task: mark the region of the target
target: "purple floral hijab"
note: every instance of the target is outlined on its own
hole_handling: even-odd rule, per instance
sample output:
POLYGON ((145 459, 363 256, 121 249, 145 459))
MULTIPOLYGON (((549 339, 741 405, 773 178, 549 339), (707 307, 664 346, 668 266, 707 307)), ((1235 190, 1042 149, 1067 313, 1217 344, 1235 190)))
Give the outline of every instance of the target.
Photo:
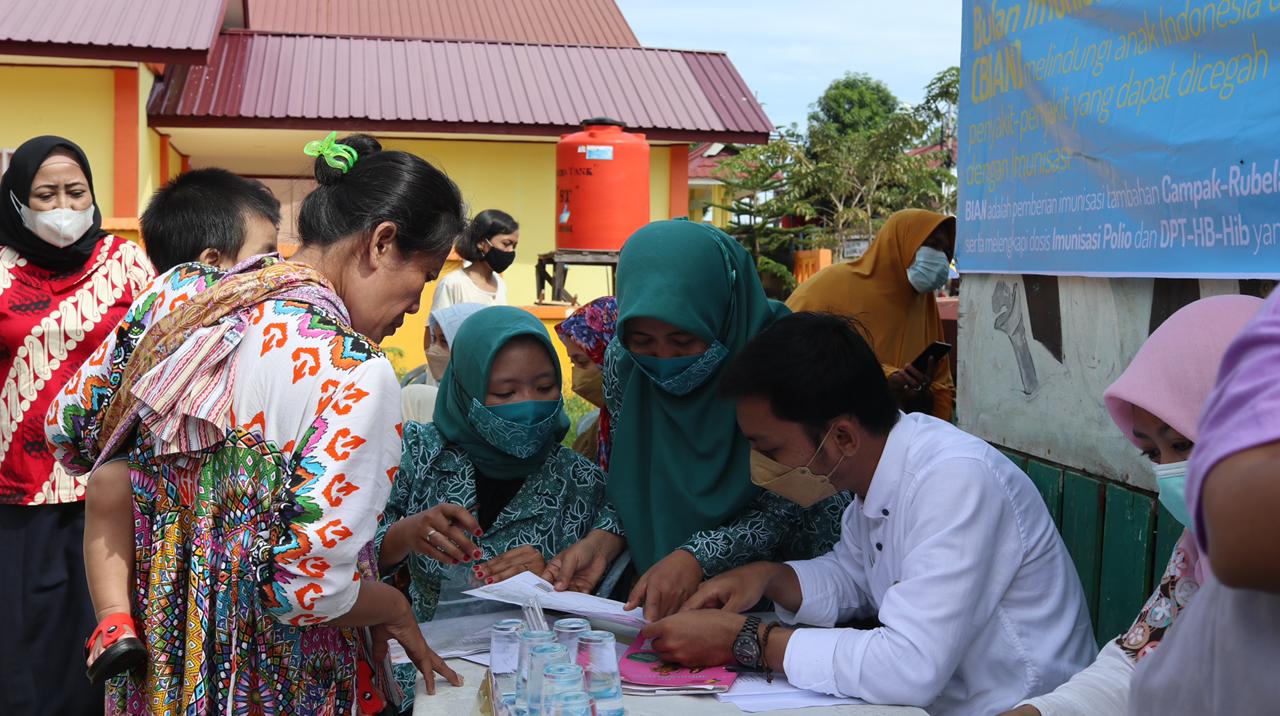
MULTIPOLYGON (((571 341, 582 349, 598 367, 603 368, 605 349, 615 336, 618 311, 616 299, 610 295, 593 301, 574 312, 571 316, 556 326, 557 333, 564 342, 571 341)), ((601 408, 598 435, 598 463, 607 473, 611 449, 611 419, 607 408, 601 408)))

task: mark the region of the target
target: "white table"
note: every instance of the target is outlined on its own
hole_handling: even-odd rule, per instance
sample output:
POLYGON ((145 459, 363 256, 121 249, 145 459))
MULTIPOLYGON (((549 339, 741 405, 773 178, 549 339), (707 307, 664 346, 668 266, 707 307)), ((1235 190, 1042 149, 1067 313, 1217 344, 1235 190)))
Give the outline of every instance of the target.
MULTIPOLYGON (((450 659, 446 663, 464 678, 464 686, 455 688, 437 676, 435 696, 427 695, 423 679, 420 675, 415 685, 413 716, 467 716, 472 714, 478 691, 487 671, 486 667, 461 659, 450 659)), ((735 705, 717 700, 714 695, 687 696, 683 695, 653 696, 624 695, 623 702, 629 716, 744 716, 744 712, 735 705)), ((928 716, 926 711, 914 707, 882 706, 858 704, 771 711, 766 713, 787 716, 928 716)), ((436 622, 427 626, 428 643, 432 641, 431 626, 439 629, 437 636, 446 641, 459 630, 464 633, 474 631, 477 617, 462 617, 436 622)), ((606 630, 616 634, 619 644, 629 644, 639 634, 635 628, 613 623, 592 620, 593 628, 606 630)), ((478 619, 482 622, 517 614, 491 614, 478 619)))
MULTIPOLYGON (((455 689, 441 678, 437 678, 435 696, 427 695, 423 679, 419 677, 416 688, 413 716, 465 716, 471 714, 479 686, 483 681, 486 668, 460 659, 450 659, 448 665, 464 677, 464 685, 455 689)), ((714 696, 624 696, 623 700, 628 716, 743 716, 743 712, 735 705, 718 701, 714 696)), ((865 705, 843 705, 832 707, 819 707, 768 712, 773 714, 791 716, 927 716, 926 712, 918 708, 865 705)))

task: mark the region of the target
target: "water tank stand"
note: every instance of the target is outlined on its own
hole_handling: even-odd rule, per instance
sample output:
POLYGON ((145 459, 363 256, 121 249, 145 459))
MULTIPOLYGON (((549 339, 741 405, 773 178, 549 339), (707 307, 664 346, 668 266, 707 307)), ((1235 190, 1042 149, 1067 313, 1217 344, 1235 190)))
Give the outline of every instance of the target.
POLYGON ((569 266, 604 266, 609 268, 609 295, 616 295, 616 270, 619 251, 562 250, 539 255, 535 269, 536 273, 536 303, 540 305, 553 304, 579 305, 576 297, 564 290, 569 266), (548 287, 552 288, 550 301, 543 298, 548 287))

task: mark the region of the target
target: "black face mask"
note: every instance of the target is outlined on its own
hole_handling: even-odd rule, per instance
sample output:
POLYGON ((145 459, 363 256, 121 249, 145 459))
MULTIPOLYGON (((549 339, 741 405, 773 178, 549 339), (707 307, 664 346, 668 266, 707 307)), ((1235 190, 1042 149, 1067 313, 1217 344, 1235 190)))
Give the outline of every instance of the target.
POLYGON ((484 258, 494 272, 500 274, 510 267, 515 260, 516 254, 515 250, 509 251, 502 251, 490 244, 490 250, 484 256, 484 258))

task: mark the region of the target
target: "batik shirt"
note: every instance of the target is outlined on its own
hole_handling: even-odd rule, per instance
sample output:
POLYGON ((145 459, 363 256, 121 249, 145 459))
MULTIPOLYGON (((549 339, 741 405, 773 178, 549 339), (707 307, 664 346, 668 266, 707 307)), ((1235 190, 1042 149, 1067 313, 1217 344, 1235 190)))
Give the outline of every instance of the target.
POLYGON ((123 238, 106 236, 83 268, 68 274, 55 274, 28 263, 12 247, 0 246, 0 373, 4 380, 0 393, 0 504, 35 505, 75 502, 84 499, 85 482, 57 464, 47 447, 43 425, 47 408, 57 392, 119 322, 135 297, 152 278, 152 269, 141 248, 123 238))
POLYGON ((805 509, 771 492, 762 491, 737 518, 716 529, 694 533, 680 548, 692 554, 703 568, 704 576, 708 578, 751 562, 764 560, 777 562, 812 559, 831 551, 840 538, 842 514, 852 501, 851 493, 841 492, 805 509))
MULTIPOLYGON (((524 545, 535 546, 547 561, 596 528, 620 534, 622 528, 604 498, 604 477, 597 465, 564 446, 553 450, 540 468, 526 478, 524 484, 477 542, 487 560, 524 545)), ((378 532, 377 544, 394 522, 447 502, 472 508, 476 503, 476 469, 464 450, 448 444, 434 425, 407 422, 404 431, 404 450, 399 473, 378 532)), ((418 622, 432 620, 441 598, 441 586, 447 579, 470 571, 470 565, 446 566, 425 555, 412 554, 397 569, 407 569, 410 579, 408 591, 418 622)), ((412 665, 398 665, 396 674, 407 694, 412 694, 416 673, 412 665)))
MULTIPOLYGON (((144 425, 130 453, 136 539, 134 605, 150 656, 145 673, 115 680, 109 692, 109 710, 118 713, 236 713, 311 714, 352 713, 355 701, 356 640, 352 630, 318 626, 349 611, 358 595, 362 578, 375 578, 371 541, 399 462, 399 390, 391 365, 375 346, 347 326, 345 316, 334 316, 308 303, 274 299, 246 309, 238 344, 229 360, 233 369, 230 428, 222 444, 194 459, 155 456, 154 438, 144 425)), ((216 269, 190 264, 175 268, 135 303, 116 333, 85 364, 52 406, 47 435, 66 469, 80 473, 95 462, 97 421, 136 343, 155 321, 217 280, 216 269)))

